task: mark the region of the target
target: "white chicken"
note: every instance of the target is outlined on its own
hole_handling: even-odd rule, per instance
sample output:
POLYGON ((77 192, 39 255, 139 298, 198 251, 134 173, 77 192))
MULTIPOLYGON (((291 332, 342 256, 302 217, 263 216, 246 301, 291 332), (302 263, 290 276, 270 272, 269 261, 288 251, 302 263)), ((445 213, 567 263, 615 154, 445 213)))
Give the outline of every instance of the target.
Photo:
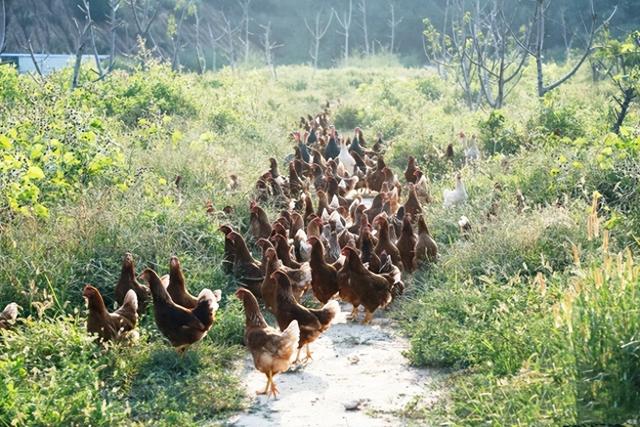
POLYGON ((349 176, 353 175, 356 166, 356 162, 349 152, 348 148, 344 140, 341 143, 341 147, 340 152, 338 158, 344 167, 349 176))
POLYGON ((456 174, 456 185, 454 190, 445 189, 443 193, 444 205, 445 208, 450 208, 456 205, 465 203, 468 197, 464 184, 462 181, 460 173, 456 174))
POLYGON ((300 261, 304 262, 309 261, 312 247, 307 241, 308 240, 306 232, 302 229, 299 229, 296 233, 294 237, 294 244, 299 247, 300 261))
POLYGON ((467 164, 474 161, 480 160, 480 151, 477 144, 477 139, 476 135, 472 135, 470 143, 468 143, 464 150, 464 153, 467 164))

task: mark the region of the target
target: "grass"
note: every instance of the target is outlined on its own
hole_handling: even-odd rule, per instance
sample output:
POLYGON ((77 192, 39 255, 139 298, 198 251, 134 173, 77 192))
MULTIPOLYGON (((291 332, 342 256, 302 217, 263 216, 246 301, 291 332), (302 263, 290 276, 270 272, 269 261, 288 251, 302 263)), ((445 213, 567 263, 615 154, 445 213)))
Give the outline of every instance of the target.
MULTIPOLYGON (((445 382, 446 396, 433 407, 411 406, 409 417, 419 423, 522 425, 624 422, 638 417, 637 308, 639 304, 637 261, 625 250, 637 248, 640 199, 637 192, 638 129, 628 128, 622 139, 607 134, 609 86, 590 82, 585 71, 542 102, 536 100, 530 68, 498 117, 486 111, 467 111, 454 84, 426 70, 377 65, 369 60, 355 59, 347 69, 319 70, 296 66, 278 68, 278 81, 266 70, 223 71, 203 75, 175 74, 154 63, 144 70, 123 71, 73 92, 68 88, 68 69, 39 86, 31 78, 6 74, 2 80, 0 135, 15 135, 0 167, 0 300, 21 304, 23 321, 0 338, 0 425, 196 425, 218 423, 247 404, 234 366, 242 355, 243 310, 232 295, 235 284, 220 271, 223 239, 216 227, 226 221, 246 230, 248 202, 255 178, 267 168, 267 157, 285 158, 293 146, 285 137, 302 114, 313 113, 329 99, 338 129, 347 135, 359 124, 370 141, 380 130, 389 144, 385 159, 399 173, 405 168, 407 155, 414 155, 431 179, 434 203, 425 207, 426 218, 442 253, 439 263, 408 278, 407 295, 392 309, 412 343, 407 356, 414 365, 446 367, 452 373, 445 382), (170 255, 179 255, 192 293, 206 287, 224 290, 219 316, 209 336, 179 359, 159 334, 149 313, 141 319, 139 343, 101 348, 85 335, 81 290, 86 282, 98 286, 110 307, 123 252, 132 251, 139 269, 149 266, 165 274, 170 255), (479 134, 484 157, 478 164, 466 165, 459 144, 452 162, 441 155, 460 129, 479 134), (461 170, 470 198, 466 205, 449 211, 442 209, 442 190, 453 186, 454 173, 461 170), (463 214, 470 218, 474 231, 468 240, 461 238, 456 220, 463 214), (226 176, 236 173, 242 182, 237 192, 226 191, 226 176), (527 199, 527 210, 518 215, 514 193, 519 188, 527 199), (32 165, 41 165, 43 179, 25 178, 32 165), (495 200, 498 204, 497 216, 488 220, 486 213, 495 200), (31 153, 34 141, 40 141, 46 154, 31 153), (596 216, 601 234, 588 227, 596 216), (213 202, 214 215, 206 214, 206 202, 213 202), (602 232, 610 233, 603 253, 602 232), (230 216, 221 211, 227 205, 235 211, 230 216), (594 191, 603 196, 592 206, 594 191), (80 163, 65 156, 70 151, 80 163)), ((634 106, 627 123, 637 123, 638 111, 634 106)), ((563 74, 562 67, 551 67, 550 76, 563 74)))

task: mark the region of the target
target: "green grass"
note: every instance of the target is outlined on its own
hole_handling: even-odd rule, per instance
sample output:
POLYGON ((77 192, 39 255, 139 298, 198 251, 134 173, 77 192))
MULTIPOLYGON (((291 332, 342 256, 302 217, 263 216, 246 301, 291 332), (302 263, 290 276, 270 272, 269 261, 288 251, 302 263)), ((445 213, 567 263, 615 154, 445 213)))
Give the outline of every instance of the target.
MULTIPOLYGON (((542 102, 536 100, 531 68, 500 113, 466 110, 455 84, 428 70, 376 66, 380 60, 355 59, 346 69, 320 70, 296 66, 278 68, 278 81, 262 69, 199 75, 170 73, 166 67, 148 63, 149 69, 115 73, 107 79, 71 92, 68 69, 53 76, 43 85, 1 69, 0 135, 10 138, 0 140, 0 302, 18 301, 23 320, 0 339, 0 425, 196 425, 220 422, 246 404, 235 367, 242 354, 243 311, 232 294, 235 284, 220 271, 223 240, 216 227, 227 221, 245 230, 254 179, 268 167, 267 157, 284 158, 293 148, 286 138, 301 114, 314 113, 329 99, 338 129, 348 135, 359 124, 370 142, 380 130, 390 144, 385 159, 399 173, 410 154, 431 177, 434 203, 425 207, 426 218, 442 253, 438 264, 407 279, 407 295, 392 309, 412 343, 407 356, 414 365, 446 367, 451 373, 445 382, 446 396, 433 408, 409 407, 411 419, 460 425, 551 425, 596 422, 624 422, 638 417, 638 281, 636 260, 618 263, 615 253, 637 247, 640 201, 637 190, 638 128, 627 127, 620 138, 607 134, 610 86, 591 82, 585 70, 542 102), (158 333, 150 312, 142 317, 138 343, 101 348, 85 335, 82 287, 89 282, 100 288, 110 308, 123 252, 132 251, 139 269, 150 266, 165 274, 170 255, 180 256, 190 291, 222 288, 224 296, 217 320, 209 336, 180 359, 158 333), (440 156, 461 129, 479 135, 484 157, 478 164, 465 165, 461 147, 456 144, 453 162, 440 156), (453 175, 460 169, 471 199, 465 206, 446 211, 442 206, 442 190, 453 186, 453 175), (600 227, 610 229, 608 255, 602 255, 602 238, 586 232, 595 191, 603 195, 597 206, 600 227), (457 221, 462 214, 470 218, 474 231, 468 240, 460 238, 457 221), (226 176, 232 172, 240 177, 241 187, 235 194, 226 190, 226 176), (520 188, 529 208, 517 215, 515 193, 520 188), (486 211, 498 199, 498 217, 487 220, 486 211), (217 211, 211 216, 204 211, 209 199, 217 211), (42 169, 42 176, 28 172, 34 164, 42 169), (236 210, 229 216, 221 211, 226 205, 236 210), (42 152, 32 152, 34 142, 42 144, 42 152), (494 195, 496 182, 503 190, 494 195)), ((548 78, 563 74, 563 67, 551 66, 548 78)), ((638 108, 633 106, 627 123, 637 123, 638 108)))

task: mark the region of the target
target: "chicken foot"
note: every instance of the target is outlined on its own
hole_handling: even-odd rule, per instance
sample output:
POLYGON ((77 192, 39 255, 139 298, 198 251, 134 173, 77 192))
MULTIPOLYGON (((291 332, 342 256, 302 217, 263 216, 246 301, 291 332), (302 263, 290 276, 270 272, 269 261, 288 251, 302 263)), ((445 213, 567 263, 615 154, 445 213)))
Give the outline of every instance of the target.
POLYGON ((370 324, 373 317, 373 313, 366 310, 365 313, 365 317, 363 321, 363 324, 370 324))
POLYGON ((270 393, 273 389, 273 374, 270 372, 266 374, 268 380, 266 385, 264 391, 259 391, 261 390, 256 391, 257 396, 258 395, 262 395, 270 393))

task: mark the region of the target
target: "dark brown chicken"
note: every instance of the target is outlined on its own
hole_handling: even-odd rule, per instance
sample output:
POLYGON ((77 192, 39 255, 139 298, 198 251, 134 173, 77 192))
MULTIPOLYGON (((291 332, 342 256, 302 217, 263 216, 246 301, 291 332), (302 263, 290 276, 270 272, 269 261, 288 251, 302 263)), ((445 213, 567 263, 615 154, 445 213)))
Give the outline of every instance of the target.
POLYGON ((357 296, 361 305, 365 306, 365 316, 363 323, 370 323, 376 309, 385 307, 392 301, 392 286, 386 278, 378 274, 372 272, 365 268, 354 248, 348 246, 343 249, 343 254, 347 257, 349 265, 349 284, 352 290, 357 296))
POLYGON ((255 202, 251 202, 250 207, 250 231, 255 240, 262 238, 267 238, 271 235, 272 227, 265 212, 259 205, 255 204, 255 202))
POLYGON ((425 260, 430 262, 434 262, 437 260, 438 250, 437 245, 430 233, 426 223, 422 215, 418 216, 418 237, 416 245, 416 262, 419 263, 425 260))
POLYGON ((407 182, 411 183, 415 183, 417 179, 415 173, 418 169, 416 166, 416 162, 414 157, 409 155, 407 167, 404 173, 405 178, 407 182))
POLYGON ((302 297, 310 285, 312 280, 311 270, 308 263, 304 263, 300 269, 292 269, 284 266, 277 256, 275 249, 269 247, 265 252, 265 277, 261 285, 261 291, 263 300, 267 309, 275 314, 276 305, 274 280, 270 277, 272 273, 279 269, 286 273, 292 284, 292 290, 295 298, 298 302, 302 297))
POLYGON ((126 295, 129 290, 133 290, 137 296, 138 306, 138 314, 142 314, 145 310, 148 302, 151 297, 150 289, 145 285, 141 284, 136 280, 135 267, 132 254, 127 252, 123 258, 121 272, 114 294, 115 298, 119 305, 123 304, 126 295))
POLYGON ((411 223, 411 217, 408 213, 404 215, 400 236, 396 243, 396 246, 400 254, 400 257, 405 271, 411 273, 416 269, 416 258, 415 260, 417 238, 413 231, 411 223))
POLYGON ((155 322, 158 328, 181 355, 191 345, 202 339, 207 333, 213 324, 221 295, 220 289, 213 292, 208 289, 203 289, 198 296, 196 306, 192 309, 185 308, 173 302, 169 294, 161 282, 156 272, 147 268, 139 277, 149 283, 153 299, 155 322))
POLYGON ((222 264, 222 270, 227 274, 231 274, 233 271, 235 249, 233 240, 229 239, 226 239, 227 234, 234 231, 231 225, 223 225, 218 228, 225 236, 224 243, 224 250, 222 264))
POLYGON ((414 184, 409 184, 408 198, 404 205, 405 213, 411 215, 414 219, 418 215, 422 213, 422 208, 417 196, 414 184))
POLYGON ((308 241, 311 246, 311 254, 309 263, 311 268, 311 274, 312 280, 311 285, 314 296, 322 303, 326 303, 338 292, 337 271, 333 265, 327 263, 325 259, 324 246, 318 237, 311 236, 308 241))
POLYGON ((134 330, 138 319, 138 303, 135 291, 131 289, 127 292, 119 309, 111 313, 108 312, 103 299, 99 291, 94 287, 90 285, 86 285, 83 291, 83 296, 87 302, 88 311, 87 329, 88 333, 97 335, 100 341, 104 342, 112 340, 116 340, 130 336, 134 330))
POLYGON ((14 302, 8 304, 0 314, 0 330, 5 329, 9 329, 15 322, 17 318, 18 314, 18 305, 14 302))
POLYGON ((235 276, 240 284, 248 288, 257 298, 261 298, 259 286, 264 278, 260 264, 252 257, 242 236, 235 232, 231 232, 227 234, 226 238, 231 240, 234 244, 235 251, 233 271, 235 276))
POLYGON ((311 353, 309 349, 309 344, 317 339, 321 333, 328 329, 333 319, 340 310, 338 302, 334 300, 330 301, 320 309, 309 309, 299 304, 295 299, 292 292, 291 284, 287 275, 283 272, 279 270, 271 274, 277 284, 277 309, 276 318, 279 326, 283 331, 292 321, 297 320, 300 328, 300 339, 298 344, 299 350, 295 362, 299 361, 300 351, 306 344, 306 351, 307 359, 311 357, 311 353))
POLYGON ((294 260, 291 256, 291 248, 286 237, 279 234, 274 236, 273 235, 275 249, 279 259, 281 260, 284 265, 288 267, 293 269, 297 269, 301 268, 301 264, 294 260))
POLYGON ((246 289, 237 289, 236 296, 243 302, 245 315, 245 332, 244 336, 245 344, 252 355, 255 368, 267 376, 267 382, 265 390, 255 392, 259 394, 271 394, 275 397, 279 392, 272 378, 276 375, 289 369, 294 351, 298 348, 300 333, 298 322, 294 320, 281 332, 268 326, 260 310, 255 296, 246 289))
POLYGON ((391 258, 393 263, 402 270, 403 268, 400 253, 396 245, 391 240, 389 232, 389 226, 388 221, 385 215, 381 214, 375 218, 373 225, 378 227, 378 241, 375 248, 375 253, 379 256, 381 256, 382 252, 386 252, 391 258))

